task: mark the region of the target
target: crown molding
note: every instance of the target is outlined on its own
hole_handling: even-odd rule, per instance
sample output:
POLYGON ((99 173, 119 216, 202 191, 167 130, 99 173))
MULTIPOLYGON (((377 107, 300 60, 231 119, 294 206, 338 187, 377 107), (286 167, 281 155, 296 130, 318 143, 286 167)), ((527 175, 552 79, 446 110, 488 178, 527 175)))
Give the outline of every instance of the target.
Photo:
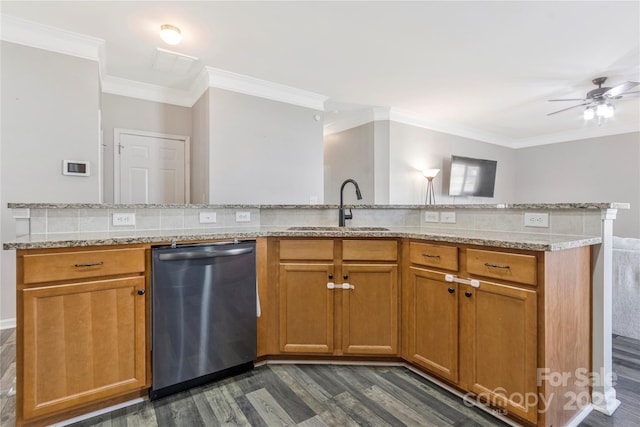
POLYGON ((102 92, 105 93, 157 102, 187 107, 190 107, 197 101, 198 97, 194 99, 194 95, 189 91, 180 90, 168 88, 161 86, 110 76, 102 76, 102 92))
POLYGON ((0 15, 1 27, 0 38, 5 41, 86 59, 95 61, 99 61, 104 58, 104 49, 105 41, 101 39, 76 33, 18 18, 8 15, 0 15))
POLYGON ((205 69, 208 74, 209 82, 209 87, 213 87, 232 91, 291 104, 322 111, 324 110, 324 103, 329 97, 311 92, 248 76, 206 66, 205 69))
POLYGON ((566 132, 562 132, 515 140, 512 141, 509 147, 517 149, 558 143, 579 140, 604 137, 629 133, 640 132, 640 123, 622 125, 598 127, 599 128, 586 127, 566 132))

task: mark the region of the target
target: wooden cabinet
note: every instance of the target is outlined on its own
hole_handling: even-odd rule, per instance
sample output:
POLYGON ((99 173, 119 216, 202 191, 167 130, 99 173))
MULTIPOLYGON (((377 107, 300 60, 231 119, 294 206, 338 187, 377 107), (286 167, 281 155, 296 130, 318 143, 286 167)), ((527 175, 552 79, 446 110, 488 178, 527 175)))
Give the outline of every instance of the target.
POLYGON ((460 307, 460 354, 461 376, 459 384, 493 406, 505 409, 507 412, 533 422, 537 421, 537 340, 536 291, 481 281, 478 288, 465 285, 460 287, 461 291, 458 296, 460 307))
POLYGON ((18 425, 70 413, 77 409, 142 390, 147 387, 146 340, 146 314, 145 250, 141 248, 125 248, 96 251, 84 250, 18 251, 18 301, 19 321, 17 327, 17 386, 16 418, 18 425))
POLYGON ((342 269, 343 278, 352 288, 342 291, 342 349, 345 354, 381 354, 392 355, 398 353, 398 274, 397 265, 393 264, 376 265, 354 264, 343 264, 342 269))
POLYGON ((409 318, 404 320, 409 333, 408 342, 408 353, 406 357, 412 362, 441 377, 456 383, 458 379, 458 326, 459 322, 458 309, 458 284, 446 282, 444 273, 411 267, 408 274, 408 281, 406 285, 410 294, 407 310, 409 318))
POLYGON ((411 362, 477 396, 494 407, 500 408, 534 423, 537 418, 537 401, 522 399, 527 396, 536 396, 537 336, 536 290, 505 283, 491 282, 473 275, 471 271, 490 277, 506 277, 513 282, 536 284, 536 256, 479 250, 463 247, 409 242, 409 264, 406 269, 405 319, 408 332, 407 349, 403 353, 411 362))
POLYGON ((334 291, 327 288, 327 284, 333 275, 334 268, 332 264, 321 264, 283 263, 280 267, 280 287, 279 292, 280 312, 280 350, 286 353, 315 353, 332 354, 334 350, 334 291))
POLYGON ((403 251, 406 261, 402 277, 402 355, 405 359, 485 403, 522 422, 550 427, 564 425, 583 408, 570 398, 577 395, 589 396, 588 384, 576 377, 577 373, 589 371, 590 302, 589 247, 583 247, 551 252, 488 249, 464 245, 451 245, 417 241, 404 241, 403 251), (551 379, 563 375, 567 380, 561 384, 538 377, 538 372, 547 372, 551 379))
POLYGON ((283 353, 318 354, 337 355, 341 354, 360 355, 393 355, 398 353, 398 293, 397 240, 378 240, 282 239, 278 245, 279 350, 283 353))

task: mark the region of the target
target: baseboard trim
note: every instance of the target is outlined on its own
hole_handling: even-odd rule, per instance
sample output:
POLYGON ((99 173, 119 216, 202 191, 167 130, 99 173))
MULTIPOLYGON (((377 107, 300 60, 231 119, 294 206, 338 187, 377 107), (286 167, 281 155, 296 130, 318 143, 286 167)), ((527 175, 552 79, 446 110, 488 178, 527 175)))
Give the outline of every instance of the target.
POLYGON ((16 318, 10 318, 8 319, 1 319, 0 322, 0 330, 15 328, 16 326, 16 318))
POLYGON ((565 426, 566 427, 578 427, 584 419, 586 419, 589 414, 591 413, 594 408, 592 404, 589 404, 582 408, 581 411, 576 414, 565 426))
POLYGON ((57 422, 50 425, 49 427, 62 427, 88 419, 94 417, 117 410, 126 407, 146 401, 144 398, 137 398, 132 400, 131 400, 101 409, 66 420, 57 422))

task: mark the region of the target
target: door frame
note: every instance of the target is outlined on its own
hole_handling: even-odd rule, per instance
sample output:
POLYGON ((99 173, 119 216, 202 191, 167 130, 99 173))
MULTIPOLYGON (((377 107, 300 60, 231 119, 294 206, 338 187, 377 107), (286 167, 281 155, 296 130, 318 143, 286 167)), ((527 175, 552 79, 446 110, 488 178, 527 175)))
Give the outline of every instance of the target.
POLYGON ((185 151, 184 156, 184 172, 185 170, 184 184, 185 204, 190 204, 190 136, 168 134, 162 133, 128 129, 118 128, 114 128, 113 149, 114 169, 114 173, 113 177, 114 181, 114 203, 118 204, 121 203, 120 184, 120 168, 121 170, 119 150, 121 135, 131 135, 138 136, 159 138, 175 140, 183 142, 185 151))

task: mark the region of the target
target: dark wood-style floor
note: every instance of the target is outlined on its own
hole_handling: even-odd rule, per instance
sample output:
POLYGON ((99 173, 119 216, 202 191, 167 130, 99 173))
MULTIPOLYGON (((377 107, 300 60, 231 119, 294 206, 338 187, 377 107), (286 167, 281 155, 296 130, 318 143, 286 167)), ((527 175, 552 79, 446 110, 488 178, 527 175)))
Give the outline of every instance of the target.
MULTIPOLYGON (((77 423, 73 426, 215 426, 219 425, 234 426, 387 426, 497 426, 505 424, 476 408, 465 405, 462 399, 444 390, 405 368, 325 365, 265 365, 238 376, 187 391, 152 402, 147 401, 77 423)), ((593 411, 581 425, 593 427, 623 427, 640 426, 640 341, 618 336, 614 340, 614 370, 617 375, 616 389, 622 405, 611 418, 593 411)), ((7 396, 15 374, 15 330, 2 330, 0 334, 0 391, 2 395, 0 426, 13 426, 15 418, 15 397, 7 396)))

